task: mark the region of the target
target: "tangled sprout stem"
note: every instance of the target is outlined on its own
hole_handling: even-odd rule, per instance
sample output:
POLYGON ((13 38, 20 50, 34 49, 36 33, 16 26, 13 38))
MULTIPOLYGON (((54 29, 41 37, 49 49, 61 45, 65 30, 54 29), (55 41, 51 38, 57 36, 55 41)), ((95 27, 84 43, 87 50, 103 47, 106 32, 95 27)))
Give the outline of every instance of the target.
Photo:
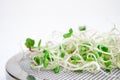
MULTIPOLYGON (((90 35, 90 31, 86 30, 86 28, 87 27, 83 26, 79 28, 79 33, 75 33, 72 29, 71 27, 68 32, 68 33, 63 34, 63 41, 58 44, 47 45, 49 44, 47 42, 46 45, 48 46, 42 46, 41 43, 41 39, 38 43, 38 46, 35 47, 34 45, 35 41, 33 39, 29 38, 26 39, 26 43, 25 43, 28 49, 29 48, 30 49, 32 56, 33 54, 31 61, 32 61, 31 66, 33 68, 37 68, 40 70, 41 68, 53 70, 55 73, 59 73, 60 70, 79 71, 88 71, 92 73, 96 73, 100 71, 109 72, 116 68, 120 68, 120 33, 118 29, 117 28, 113 28, 111 31, 101 34, 97 34, 97 32, 94 33, 90 35)), ((53 43, 55 42, 50 42, 53 43)))

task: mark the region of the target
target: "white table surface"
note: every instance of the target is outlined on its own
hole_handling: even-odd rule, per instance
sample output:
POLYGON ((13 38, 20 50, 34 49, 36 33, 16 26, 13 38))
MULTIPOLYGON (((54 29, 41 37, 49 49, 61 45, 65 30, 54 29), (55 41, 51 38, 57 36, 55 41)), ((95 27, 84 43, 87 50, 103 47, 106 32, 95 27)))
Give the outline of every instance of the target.
MULTIPOLYGON (((110 30, 113 26, 115 23, 119 29, 120 25, 120 0, 0 0, 0 80, 6 80, 5 77, 5 65, 8 59, 14 55, 21 51, 20 46, 20 44, 23 45, 26 38, 29 37, 36 39, 37 42, 40 39, 45 42, 45 41, 49 39, 52 33, 52 31, 58 31, 65 32, 71 27, 75 30, 77 30, 78 26, 85 25, 86 25, 88 29, 97 29, 102 32, 110 30)), ((25 51, 27 49, 23 47, 25 51)))

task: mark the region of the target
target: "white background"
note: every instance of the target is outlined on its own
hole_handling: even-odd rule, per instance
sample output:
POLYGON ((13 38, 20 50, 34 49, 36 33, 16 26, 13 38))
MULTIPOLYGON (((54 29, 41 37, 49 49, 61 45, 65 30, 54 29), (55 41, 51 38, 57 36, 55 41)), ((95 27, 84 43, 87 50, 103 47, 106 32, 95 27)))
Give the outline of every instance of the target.
POLYGON ((61 31, 65 32, 66 31, 71 27, 75 30, 80 26, 82 25, 86 25, 88 29, 92 28, 93 29, 97 29, 100 31, 106 31, 111 30, 109 29, 113 27, 113 24, 116 24, 119 29, 120 23, 120 0, 0 0, 0 80, 5 80, 5 75, 4 71, 6 62, 9 58, 21 51, 20 46, 21 42, 24 46, 24 40, 28 37, 30 37, 36 39, 36 40, 41 38, 41 39, 45 40, 48 39, 52 32, 53 31, 61 31))

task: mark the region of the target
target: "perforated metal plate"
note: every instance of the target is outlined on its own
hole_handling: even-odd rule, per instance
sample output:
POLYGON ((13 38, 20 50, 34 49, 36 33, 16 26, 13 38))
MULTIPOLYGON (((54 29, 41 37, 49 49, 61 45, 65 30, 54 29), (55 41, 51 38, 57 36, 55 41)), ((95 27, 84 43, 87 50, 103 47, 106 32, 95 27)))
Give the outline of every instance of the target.
POLYGON ((27 56, 26 58, 21 60, 20 62, 19 60, 19 64, 23 70, 29 74, 34 76, 40 79, 41 80, 120 80, 120 78, 117 77, 120 76, 120 70, 118 69, 113 70, 113 72, 112 73, 108 73, 109 75, 108 76, 101 72, 94 74, 87 72, 80 73, 78 72, 74 72, 68 71, 70 72, 65 72, 61 71, 61 72, 56 74, 52 71, 48 70, 50 71, 46 70, 42 70, 39 72, 36 70, 31 69, 30 64, 30 60, 27 56), (117 75, 114 77, 110 77, 113 75, 117 75))

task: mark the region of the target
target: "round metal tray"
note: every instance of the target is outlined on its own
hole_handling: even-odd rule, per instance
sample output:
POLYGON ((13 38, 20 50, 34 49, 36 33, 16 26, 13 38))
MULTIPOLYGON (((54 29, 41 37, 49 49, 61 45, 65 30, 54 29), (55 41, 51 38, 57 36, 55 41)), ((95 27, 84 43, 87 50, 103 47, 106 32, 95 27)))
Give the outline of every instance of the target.
POLYGON ((120 76, 120 70, 118 69, 113 70, 113 72, 112 73, 108 73, 108 75, 103 74, 105 73, 99 72, 95 74, 90 73, 85 71, 86 72, 81 73, 77 72, 73 72, 69 71, 65 72, 61 70, 60 73, 55 74, 52 70, 40 70, 40 72, 37 71, 39 70, 35 70, 31 69, 30 64, 30 60, 28 56, 29 56, 29 55, 25 58, 24 59, 22 53, 20 53, 14 56, 10 59, 9 60, 6 65, 6 69, 7 75, 8 80, 27 80, 27 76, 29 75, 33 75, 36 79, 37 80, 120 80, 120 78, 116 77, 119 76, 120 76), (111 75, 116 75, 115 77, 111 77, 111 75))
POLYGON ((20 66, 19 63, 22 57, 23 57, 22 54, 18 53, 20 54, 18 54, 14 56, 10 59, 8 61, 6 65, 6 69, 7 77, 6 75, 7 79, 8 80, 26 80, 26 78, 28 75, 28 73, 23 70, 20 66))

